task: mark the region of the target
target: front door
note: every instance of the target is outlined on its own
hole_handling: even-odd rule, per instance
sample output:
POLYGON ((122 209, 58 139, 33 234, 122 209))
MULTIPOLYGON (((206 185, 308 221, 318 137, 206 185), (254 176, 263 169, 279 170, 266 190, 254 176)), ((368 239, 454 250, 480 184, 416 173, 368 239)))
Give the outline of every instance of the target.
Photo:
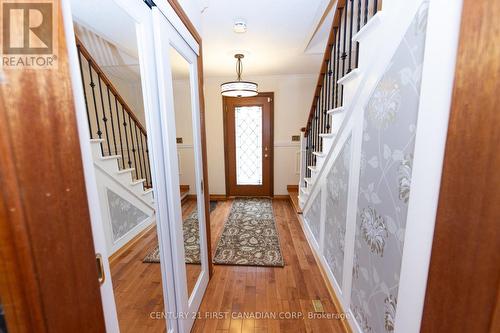
POLYGON ((274 93, 259 93, 259 96, 238 98, 224 97, 225 132, 226 162, 226 191, 228 196, 273 196, 273 97, 274 93))

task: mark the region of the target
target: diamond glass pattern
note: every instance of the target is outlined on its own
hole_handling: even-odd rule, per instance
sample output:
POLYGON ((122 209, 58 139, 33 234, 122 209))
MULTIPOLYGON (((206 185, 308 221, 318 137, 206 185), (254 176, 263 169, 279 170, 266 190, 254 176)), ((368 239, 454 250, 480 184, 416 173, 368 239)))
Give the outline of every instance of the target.
POLYGON ((235 108, 235 124, 236 146, 236 169, 237 185, 262 185, 262 107, 258 106, 244 106, 235 108))

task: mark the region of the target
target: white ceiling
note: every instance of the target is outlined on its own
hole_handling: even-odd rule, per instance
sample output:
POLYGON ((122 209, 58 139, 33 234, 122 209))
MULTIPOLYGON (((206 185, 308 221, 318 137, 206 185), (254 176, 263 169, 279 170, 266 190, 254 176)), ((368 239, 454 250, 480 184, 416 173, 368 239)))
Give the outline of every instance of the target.
MULTIPOLYGON (((206 76, 218 76, 235 75, 235 53, 242 53, 246 56, 243 60, 243 78, 247 75, 313 74, 318 73, 327 37, 327 33, 322 36, 312 36, 329 1, 323 0, 208 0, 205 5, 201 18, 201 33, 203 41, 204 72, 206 76), (234 20, 239 18, 245 19, 247 24, 247 32, 243 34, 238 34, 232 31, 234 20), (317 47, 311 48, 311 38, 313 43, 317 47)), ((320 28, 317 32, 325 32, 320 28)))
MULTIPOLYGON (((234 53, 243 53, 243 79, 247 75, 314 74, 318 73, 329 29, 330 17, 318 28, 318 24, 331 0, 201 0, 201 34, 203 39, 204 71, 206 76, 236 76, 234 53), (235 19, 243 18, 247 24, 247 32, 243 34, 234 33, 232 29, 235 19)), ((135 27, 132 19, 109 0, 71 0, 72 10, 76 21, 93 31, 131 55, 137 57, 137 46, 135 42, 135 27), (113 13, 111 20, 108 13, 113 13)))

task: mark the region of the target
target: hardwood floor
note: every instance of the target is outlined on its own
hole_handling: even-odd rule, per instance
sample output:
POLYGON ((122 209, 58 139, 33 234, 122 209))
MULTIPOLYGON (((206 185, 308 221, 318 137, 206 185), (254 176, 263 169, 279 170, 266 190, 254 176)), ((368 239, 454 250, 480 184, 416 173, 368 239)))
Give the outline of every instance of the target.
MULTIPOLYGON (((199 316, 191 332, 344 332, 342 322, 334 318, 318 319, 308 319, 309 315, 321 315, 314 312, 312 300, 321 300, 326 314, 336 314, 337 310, 334 305, 313 254, 306 240, 298 220, 288 200, 273 200, 273 206, 285 263, 285 267, 255 267, 214 265, 214 274, 209 284, 201 305, 199 316), (256 316, 266 317, 259 320, 256 316)), ((121 332, 164 332, 164 320, 150 319, 150 312, 163 311, 163 305, 160 269, 159 264, 143 264, 142 259, 156 243, 156 232, 153 228, 129 250, 115 260, 111 268, 121 332)), ((232 200, 218 202, 217 208, 211 213, 212 248, 215 252, 218 239, 232 204, 232 200)), ((190 284, 196 281, 198 273, 187 265, 190 284)), ((182 206, 184 216, 193 209, 191 203, 182 206)))
POLYGON ((160 269, 160 265, 156 263, 143 263, 142 260, 147 254, 157 243, 156 226, 148 232, 131 247, 111 263, 111 274, 120 329, 121 333, 134 332, 165 332, 165 324, 164 320, 155 320, 150 318, 150 313, 164 311, 161 274, 160 269))
MULTIPOLYGON (((288 200, 273 200, 273 206, 286 267, 251 267, 214 265, 214 274, 210 282, 200 308, 200 318, 195 323, 192 332, 313 332, 344 332, 342 324, 338 319, 307 319, 308 315, 314 312, 312 300, 321 300, 326 313, 337 313, 314 256, 306 240, 298 220, 288 200), (277 319, 242 318, 245 314, 265 316, 267 312, 269 316, 276 315, 277 319), (279 320, 279 316, 295 315, 299 318, 279 320), (218 319, 208 318, 217 314, 226 318, 218 319)), ((217 209, 211 214, 212 241, 214 252, 225 219, 230 211, 232 200, 219 203, 217 209)))
MULTIPOLYGON (((156 227, 153 227, 131 247, 111 262, 111 273, 120 329, 121 333, 132 332, 165 332, 165 324, 163 319, 151 319, 150 314, 164 311, 160 266, 158 263, 142 263, 143 258, 157 245, 156 227)), ((196 284, 202 266, 193 264, 186 264, 186 270, 188 291, 189 295, 196 284)), ((182 202, 182 214, 184 220, 196 207, 196 200, 187 199, 182 202)))

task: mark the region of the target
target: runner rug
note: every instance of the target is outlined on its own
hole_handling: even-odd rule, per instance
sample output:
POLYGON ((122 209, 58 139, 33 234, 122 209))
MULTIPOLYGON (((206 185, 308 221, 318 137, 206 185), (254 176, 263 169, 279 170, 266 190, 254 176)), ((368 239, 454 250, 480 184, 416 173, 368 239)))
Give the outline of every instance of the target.
MULTIPOLYGON (((194 210, 183 222, 183 229, 185 257, 185 263, 190 264, 201 264, 200 257, 199 234, 199 226, 198 219, 197 210, 194 210)), ((160 263, 159 247, 157 244, 148 254, 143 260, 144 263, 160 263)), ((210 213, 215 209, 217 205, 217 201, 210 201, 210 213)))
POLYGON ((263 198, 239 198, 234 200, 229 214, 218 242, 213 262, 216 264, 233 265, 260 266, 273 266, 284 267, 284 262, 280 245, 278 232, 276 226, 271 199, 263 198))

